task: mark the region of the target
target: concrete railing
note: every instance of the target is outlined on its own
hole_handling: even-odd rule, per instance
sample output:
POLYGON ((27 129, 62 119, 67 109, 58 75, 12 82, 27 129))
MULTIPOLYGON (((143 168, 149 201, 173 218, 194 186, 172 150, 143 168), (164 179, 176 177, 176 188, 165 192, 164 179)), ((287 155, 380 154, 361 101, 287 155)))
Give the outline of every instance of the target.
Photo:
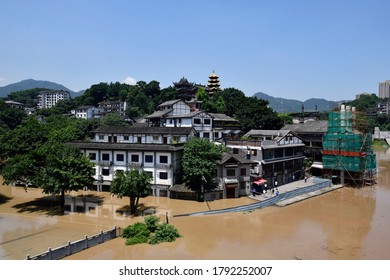
POLYGON ((73 254, 102 243, 120 236, 120 228, 114 227, 113 229, 103 232, 102 230, 100 233, 90 237, 87 236, 83 239, 72 242, 68 242, 66 245, 55 248, 54 249, 50 248, 46 252, 33 256, 27 255, 26 260, 57 260, 73 254))
POLYGON ((316 191, 323 188, 332 186, 331 180, 327 179, 317 178, 313 178, 313 184, 309 186, 300 188, 277 195, 265 200, 254 203, 247 205, 240 206, 222 209, 208 211, 198 212, 186 214, 177 215, 174 217, 185 216, 193 216, 213 214, 217 214, 229 212, 233 212, 250 211, 261 208, 267 207, 275 204, 280 201, 288 199, 304 194, 316 191))

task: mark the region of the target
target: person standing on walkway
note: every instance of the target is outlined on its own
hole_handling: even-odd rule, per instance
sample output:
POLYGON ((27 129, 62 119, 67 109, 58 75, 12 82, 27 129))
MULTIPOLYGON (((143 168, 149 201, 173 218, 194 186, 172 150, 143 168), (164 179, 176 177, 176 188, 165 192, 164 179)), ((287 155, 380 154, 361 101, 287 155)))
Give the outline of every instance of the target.
POLYGON ((276 196, 280 195, 279 194, 279 192, 277 188, 276 189, 276 196))

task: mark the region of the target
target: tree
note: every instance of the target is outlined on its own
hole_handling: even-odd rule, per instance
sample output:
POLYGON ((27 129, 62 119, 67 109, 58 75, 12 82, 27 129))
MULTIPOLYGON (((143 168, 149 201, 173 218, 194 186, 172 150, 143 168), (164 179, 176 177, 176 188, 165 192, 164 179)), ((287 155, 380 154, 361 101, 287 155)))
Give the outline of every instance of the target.
POLYGON ((65 201, 65 192, 76 191, 79 189, 90 188, 93 184, 93 163, 77 148, 67 145, 55 143, 51 144, 45 144, 37 150, 38 158, 43 159, 39 164, 39 166, 33 180, 34 184, 42 188, 45 194, 60 195, 60 203, 61 209, 64 209, 65 201))
POLYGON ((17 181, 27 184, 32 184, 41 187, 45 194, 60 195, 60 203, 61 209, 64 209, 65 201, 65 192, 74 191, 87 187, 91 187, 93 183, 93 163, 81 153, 79 149, 71 146, 52 142, 45 144, 29 153, 16 156, 9 160, 3 170, 3 175, 6 185, 17 181))
POLYGON ((112 181, 110 189, 112 195, 115 195, 120 198, 125 197, 129 197, 130 201, 130 210, 131 214, 135 214, 138 206, 140 197, 148 194, 151 188, 151 182, 152 178, 150 174, 144 171, 139 172, 133 168, 132 170, 120 171, 116 171, 114 180, 112 181))
POLYGON ((193 138, 184 144, 184 148, 183 161, 182 165, 183 167, 183 175, 184 179, 190 188, 202 194, 203 190, 208 190, 213 188, 214 171, 215 165, 217 160, 221 159, 222 153, 224 151, 224 147, 213 143, 206 139, 197 138, 193 138))

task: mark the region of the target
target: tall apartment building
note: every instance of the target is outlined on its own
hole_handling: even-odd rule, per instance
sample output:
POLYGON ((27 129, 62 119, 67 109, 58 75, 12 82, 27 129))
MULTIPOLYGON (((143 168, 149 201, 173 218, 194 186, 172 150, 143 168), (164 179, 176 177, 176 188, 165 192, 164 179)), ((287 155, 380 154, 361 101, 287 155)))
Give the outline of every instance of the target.
POLYGON ((68 91, 62 90, 47 90, 45 91, 41 91, 38 96, 38 103, 37 107, 40 109, 47 108, 52 108, 59 100, 70 99, 70 94, 68 91))
POLYGON ((390 96, 390 80, 386 80, 385 82, 380 82, 379 85, 379 90, 378 92, 379 98, 389 98, 390 96))

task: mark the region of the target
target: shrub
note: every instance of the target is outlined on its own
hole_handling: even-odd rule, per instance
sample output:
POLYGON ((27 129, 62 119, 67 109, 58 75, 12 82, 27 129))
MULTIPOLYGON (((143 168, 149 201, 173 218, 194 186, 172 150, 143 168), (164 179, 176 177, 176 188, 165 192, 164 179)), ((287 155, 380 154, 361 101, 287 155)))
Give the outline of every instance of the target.
POLYGON ((128 245, 133 245, 137 244, 148 243, 148 239, 149 240, 147 236, 139 235, 132 237, 126 239, 126 240, 125 244, 128 245))
POLYGON ((171 225, 166 223, 163 223, 158 225, 153 236, 150 238, 149 243, 152 244, 157 244, 163 242, 171 242, 180 237, 180 235, 178 232, 178 230, 171 225))
POLYGON ((147 227, 147 229, 151 232, 155 232, 156 228, 157 229, 160 218, 154 215, 152 215, 144 218, 144 221, 147 227))
POLYGON ((150 232, 145 224, 140 222, 137 222, 125 228, 122 234, 122 237, 125 238, 132 238, 138 236, 144 236, 147 238, 149 237, 150 233, 150 232))

